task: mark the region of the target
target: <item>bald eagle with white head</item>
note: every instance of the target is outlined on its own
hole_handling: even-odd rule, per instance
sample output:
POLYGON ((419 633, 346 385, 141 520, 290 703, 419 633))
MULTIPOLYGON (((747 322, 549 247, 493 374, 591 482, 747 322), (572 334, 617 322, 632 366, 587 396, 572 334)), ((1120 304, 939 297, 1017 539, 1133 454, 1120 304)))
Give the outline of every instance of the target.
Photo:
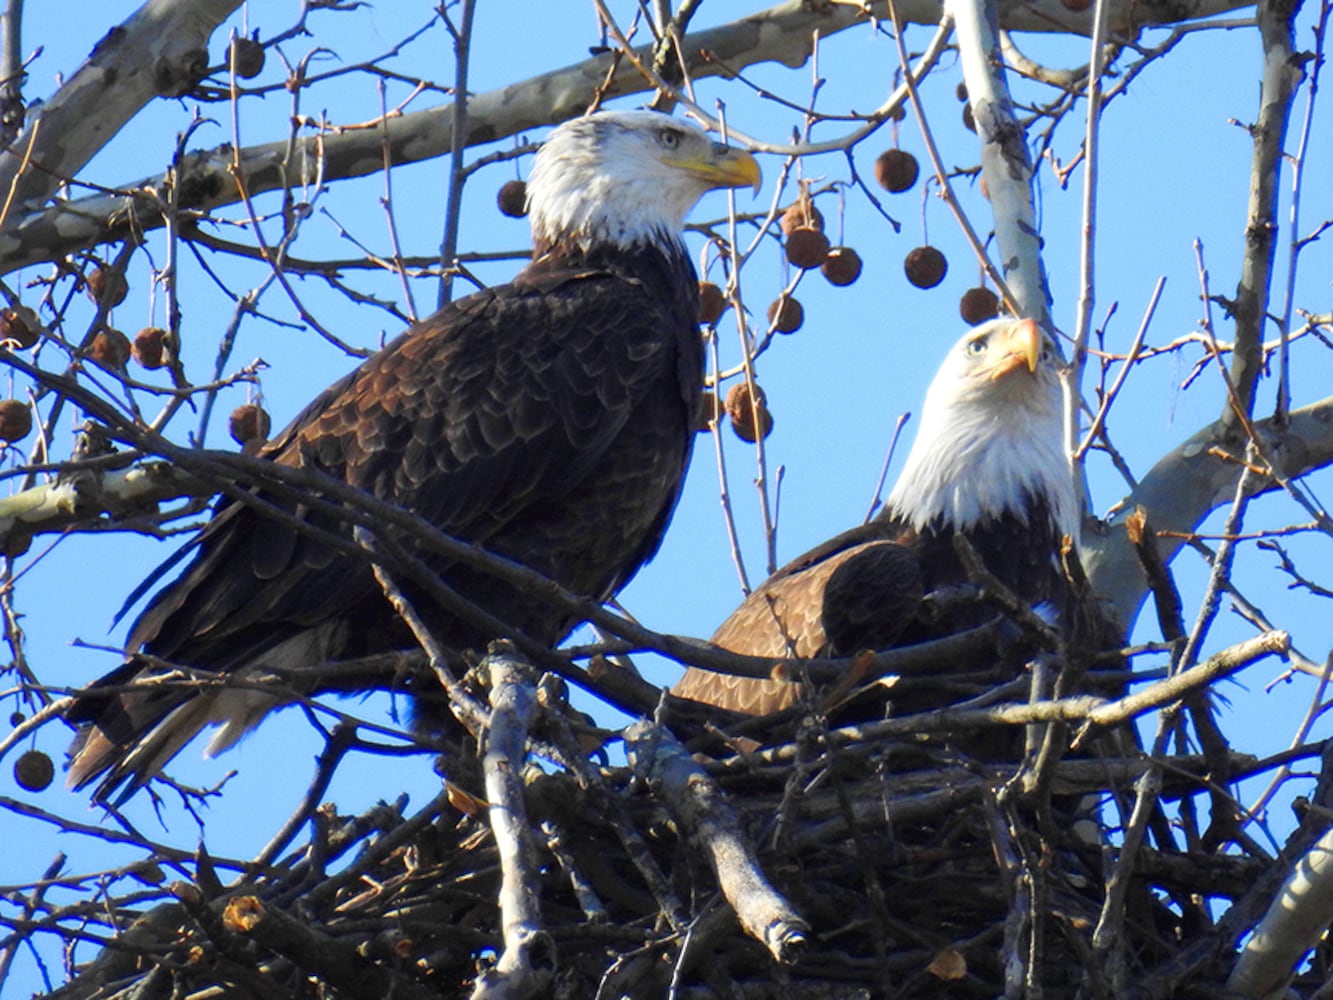
MULTIPOLYGON (((750 154, 716 142, 688 123, 651 111, 598 113, 557 127, 536 155, 527 189, 534 258, 510 283, 471 295, 422 320, 315 399, 261 453, 280 465, 315 469, 414 513, 444 532, 521 563, 580 595, 603 600, 620 589, 655 552, 673 511, 694 438, 703 377, 697 278, 681 238, 685 216, 707 190, 759 185, 759 165, 750 154)), ((131 629, 126 663, 80 693, 66 717, 79 726, 68 774, 74 788, 98 781, 96 799, 133 794, 204 727, 222 725, 208 752, 230 747, 278 702, 240 687, 163 685, 164 663, 214 675, 252 676, 413 646, 413 641, 364 560, 337 550, 246 503, 226 498, 195 542, 194 559, 177 580, 155 595, 131 629)), ((568 612, 479 570, 428 552, 420 558, 453 590, 508 627, 550 646, 576 626, 568 612)), ((437 607, 407 583, 404 588, 450 652, 483 647, 496 636, 437 607)), ((254 498, 314 527, 350 536, 351 527, 277 492, 255 488, 254 498)))
MULTIPOLYGON (((1019 596, 1061 624, 1071 612, 1071 591, 1059 556, 1063 536, 1076 540, 1080 506, 1062 440, 1059 358, 1049 337, 1031 320, 996 319, 969 331, 952 347, 927 391, 917 436, 900 475, 877 518, 821 544, 779 570, 752 593, 715 632, 712 642, 739 653, 776 657, 842 656, 927 639, 972 623, 965 616, 926 623, 917 616, 923 593, 968 580, 951 542, 955 534, 965 535, 989 571, 1019 596)), ((690 668, 672 691, 678 696, 747 714, 768 714, 796 701, 798 685, 782 678, 754 679, 690 668)))

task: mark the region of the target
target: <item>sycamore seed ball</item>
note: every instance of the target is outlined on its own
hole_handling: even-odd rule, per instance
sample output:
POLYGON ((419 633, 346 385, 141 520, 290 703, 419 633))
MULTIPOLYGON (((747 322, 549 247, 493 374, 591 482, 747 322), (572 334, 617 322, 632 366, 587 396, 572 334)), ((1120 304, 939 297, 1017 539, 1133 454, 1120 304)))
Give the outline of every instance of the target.
POLYGON ((30 408, 24 401, 16 399, 7 399, 0 402, 0 440, 7 442, 16 442, 26 437, 32 428, 32 416, 30 408))
POLYGON ((110 370, 122 370, 132 353, 132 347, 128 338, 123 332, 110 328, 104 328, 94 338, 88 349, 88 356, 99 365, 110 370))
POLYGON ((803 324, 804 314, 802 305, 795 297, 783 292, 768 308, 767 313, 769 327, 779 333, 788 334, 795 332, 803 324))
POLYGON ((87 277, 88 288, 96 301, 109 307, 113 307, 123 302, 128 293, 128 284, 124 275, 103 264, 99 264, 87 277))
POLYGON ((132 349, 133 358, 144 368, 150 370, 162 367, 165 363, 165 346, 167 335, 166 331, 159 327, 145 327, 139 331, 133 342, 132 349))
POLYGON ((970 103, 965 103, 962 108, 962 121, 965 128, 974 133, 976 132, 976 125, 973 111, 970 103))
POLYGON ((970 325, 978 325, 997 316, 999 311, 999 300, 997 295, 988 288, 981 286, 968 289, 960 298, 960 314, 963 320, 970 325))
POLYGON ((239 406, 231 414, 229 420, 229 432, 234 441, 243 446, 253 441, 262 442, 267 439, 271 426, 270 417, 264 409, 256 404, 251 403, 239 406))
POLYGON ((263 46, 254 38, 238 37, 232 41, 230 52, 230 64, 234 69, 236 76, 245 79, 251 79, 259 75, 265 65, 265 54, 263 46))
POLYGON ((37 327, 24 313, 31 311, 7 307, 0 311, 0 341, 8 341, 19 349, 26 349, 35 345, 39 338, 37 327))
POLYGON ((859 278, 862 268, 862 261, 856 251, 850 247, 832 247, 821 267, 821 272, 830 283, 838 287, 850 285, 859 278))
POLYGON ((882 152, 875 162, 874 172, 877 183, 886 190, 892 193, 900 193, 910 189, 917 181, 919 174, 919 164, 915 157, 909 152, 896 148, 892 148, 882 152))
POLYGON ((729 305, 728 301, 722 289, 713 282, 701 281, 699 285, 699 322, 710 326, 716 324, 729 305))
POLYGON ((750 383, 741 382, 732 386, 726 397, 725 408, 734 432, 743 440, 753 443, 757 437, 767 438, 773 428, 773 418, 766 406, 766 397, 761 387, 754 383, 752 393, 750 383))
POLYGON ((829 239, 820 230, 810 227, 803 227, 794 230, 788 235, 785 250, 788 261, 794 266, 804 270, 820 266, 826 260, 830 247, 829 239))
POLYGON ((784 236, 788 236, 797 229, 806 228, 811 228, 822 231, 824 227, 824 220, 822 214, 814 205, 808 194, 804 195, 787 207, 783 212, 779 220, 781 229, 784 236))
POLYGON ((907 254, 904 264, 904 270, 909 281, 918 288, 927 289, 937 286, 943 279, 947 271, 947 261, 942 252, 932 246, 925 245, 914 248, 907 254))
POLYGON ((41 792, 51 785, 54 775, 54 766, 50 756, 40 750, 29 750, 22 754, 14 764, 14 780, 25 790, 31 792, 41 792))
POLYGON ((521 180, 510 180, 501 186, 497 194, 497 205, 500 212, 508 217, 521 218, 527 214, 526 195, 526 183, 521 180))

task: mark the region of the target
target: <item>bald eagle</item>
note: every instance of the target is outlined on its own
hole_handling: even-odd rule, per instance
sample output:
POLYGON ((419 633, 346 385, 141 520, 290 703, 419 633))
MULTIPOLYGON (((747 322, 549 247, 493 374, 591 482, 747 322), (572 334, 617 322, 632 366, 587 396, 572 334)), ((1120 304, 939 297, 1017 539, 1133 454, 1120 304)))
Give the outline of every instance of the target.
MULTIPOLYGON (((261 453, 277 464, 317 469, 420 516, 442 530, 542 573, 578 594, 603 600, 622 587, 655 552, 672 513, 691 448, 703 384, 697 278, 682 240, 684 217, 709 189, 759 185, 759 165, 750 154, 713 141, 689 124, 652 111, 602 112, 555 128, 536 156, 527 189, 534 258, 510 283, 463 298, 417 324, 312 401, 261 453)), ((95 797, 103 801, 123 783, 122 800, 142 785, 205 726, 222 724, 208 751, 225 750, 277 703, 240 688, 162 686, 163 662, 215 674, 252 675, 413 646, 412 640, 363 560, 336 551, 245 503, 225 499, 200 535, 192 563, 150 602, 131 629, 126 663, 82 692, 66 717, 79 725, 68 774, 76 789, 101 778, 95 797)), ((449 587, 517 631, 548 646, 577 625, 565 611, 477 570, 433 554, 422 557, 449 587)), ((482 647, 495 636, 450 616, 408 588, 448 651, 482 647)), ((350 533, 349 527, 261 487, 254 496, 316 527, 350 533)))
MULTIPOLYGON (((1071 592, 1058 556, 1063 535, 1077 540, 1079 504, 1062 441, 1058 360, 1052 341, 1030 320, 997 319, 971 330, 953 346, 928 389, 917 435, 902 472, 878 517, 831 539, 780 569, 751 594, 716 631, 712 642, 737 652, 773 657, 836 655, 918 641, 971 624, 965 614, 927 624, 916 616, 923 593, 967 580, 951 543, 956 532, 965 535, 991 572, 1033 606, 1045 606, 1058 622, 1070 613, 1071 592)), ((766 714, 791 705, 799 691, 797 685, 787 680, 746 678, 690 668, 672 691, 678 696, 749 714, 766 714)))

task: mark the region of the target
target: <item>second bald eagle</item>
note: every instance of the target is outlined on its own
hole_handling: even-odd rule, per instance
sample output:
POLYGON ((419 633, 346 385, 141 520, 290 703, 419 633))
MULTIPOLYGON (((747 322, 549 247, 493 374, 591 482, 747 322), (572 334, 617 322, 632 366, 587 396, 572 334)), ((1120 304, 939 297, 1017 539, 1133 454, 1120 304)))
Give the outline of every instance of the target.
MULTIPOLYGON (((1062 536, 1077 538, 1079 504, 1062 442, 1058 357, 1048 337, 1032 322, 1000 319, 971 330, 954 345, 928 389, 917 438, 882 512, 872 521, 837 536, 787 564, 751 593, 714 634, 712 642, 737 652, 770 657, 849 655, 863 648, 881 649, 900 641, 918 641, 940 632, 940 626, 926 627, 914 619, 923 592, 967 580, 951 543, 955 533, 965 535, 990 571, 1028 603, 1048 606, 1058 621, 1070 613, 1071 592, 1058 558, 1062 536)), ((672 691, 678 696, 749 714, 766 714, 793 704, 800 688, 788 680, 739 677, 691 667, 672 691)))

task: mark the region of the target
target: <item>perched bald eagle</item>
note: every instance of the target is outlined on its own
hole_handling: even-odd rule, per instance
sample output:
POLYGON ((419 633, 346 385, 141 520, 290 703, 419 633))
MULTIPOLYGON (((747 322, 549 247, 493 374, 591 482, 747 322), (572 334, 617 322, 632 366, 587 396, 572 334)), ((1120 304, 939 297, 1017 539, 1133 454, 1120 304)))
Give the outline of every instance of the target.
MULTIPOLYGON (((991 572, 1033 606, 1045 605, 1058 622, 1070 612, 1071 593, 1058 557, 1062 535, 1076 540, 1079 504, 1062 442, 1058 357, 1050 340, 1032 321, 999 319, 971 330, 953 346, 927 391, 917 436, 898 480, 878 517, 822 544, 783 567, 755 590, 712 636, 715 643, 738 652, 773 657, 836 655, 918 641, 975 623, 963 615, 927 624, 916 618, 923 592, 967 581, 951 542, 955 532, 966 536, 991 572)), ((791 705, 799 689, 787 680, 745 678, 690 668, 672 691, 678 696, 749 714, 765 714, 791 705)))
MULTIPOLYGON (((751 154, 716 143, 692 125, 655 112, 603 112, 559 126, 536 155, 527 190, 535 256, 511 283, 463 298, 417 324, 315 399, 261 454, 279 464, 317 469, 417 514, 443 531, 535 569, 580 595, 604 599, 626 583, 657 548, 675 505, 691 447, 703 384, 697 278, 680 235, 687 212, 708 189, 759 185, 759 167, 751 154)), ((193 563, 151 601, 131 630, 127 648, 160 661, 151 666, 135 655, 81 694, 67 716, 79 725, 69 770, 70 784, 79 788, 101 777, 95 796, 103 801, 121 784, 128 797, 206 725, 223 724, 208 752, 228 748, 275 705, 274 698, 239 689, 153 686, 162 661, 216 674, 245 675, 410 647, 414 644, 363 560, 335 551, 244 503, 224 499, 197 541, 193 563)), ((576 624, 566 612, 475 569, 428 554, 425 562, 455 591, 529 638, 554 645, 576 624)), ((479 648, 495 636, 448 615, 408 585, 404 587, 450 651, 479 648)), ((350 533, 349 526, 260 488, 255 496, 319 528, 350 533)))

